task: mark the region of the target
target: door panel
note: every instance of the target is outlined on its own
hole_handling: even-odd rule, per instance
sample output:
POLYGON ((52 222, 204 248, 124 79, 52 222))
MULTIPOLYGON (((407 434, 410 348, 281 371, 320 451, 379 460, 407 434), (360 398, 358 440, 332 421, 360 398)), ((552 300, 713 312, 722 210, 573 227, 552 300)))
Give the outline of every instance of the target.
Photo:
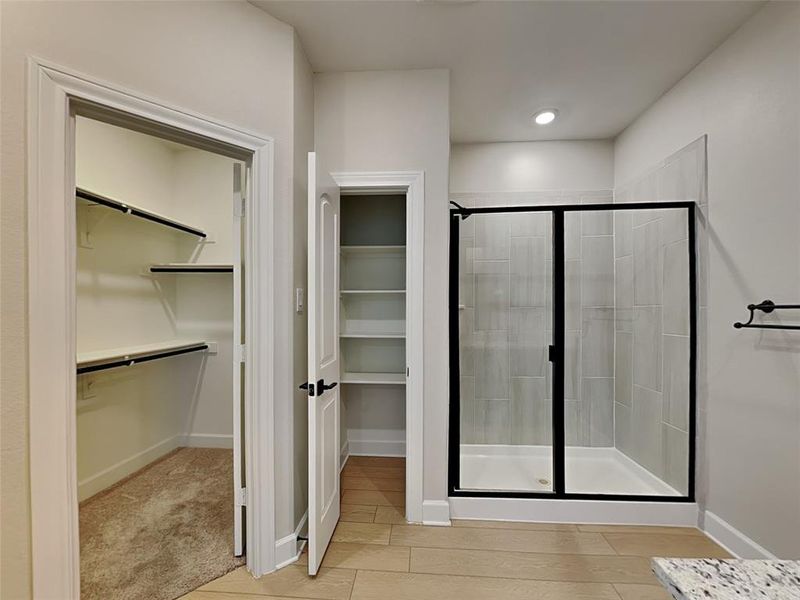
POLYGON ((457 298, 457 315, 451 324, 458 335, 458 418, 451 426, 459 433, 459 446, 454 453, 460 468, 458 486, 463 490, 549 493, 553 491, 553 396, 550 388, 552 364, 549 360, 549 346, 553 344, 552 303, 553 220, 550 212, 519 214, 497 212, 490 214, 472 214, 465 221, 453 216, 451 223, 451 259, 459 270, 457 280, 451 281, 453 297, 457 298))
POLYGON ((321 166, 316 153, 309 153, 308 169, 309 209, 308 317, 309 457, 309 553, 308 568, 310 576, 317 573, 339 518, 340 508, 339 483, 340 414, 339 375, 339 189, 328 172, 321 166))
POLYGON ((242 382, 244 376, 240 348, 243 343, 242 326, 243 305, 242 280, 242 254, 241 250, 243 213, 242 208, 247 191, 246 171, 243 164, 235 163, 234 167, 233 180, 233 225, 232 248, 233 282, 233 378, 233 475, 234 497, 234 555, 241 556, 244 552, 243 529, 244 510, 242 492, 244 487, 243 474, 243 461, 242 433, 243 405, 242 382))

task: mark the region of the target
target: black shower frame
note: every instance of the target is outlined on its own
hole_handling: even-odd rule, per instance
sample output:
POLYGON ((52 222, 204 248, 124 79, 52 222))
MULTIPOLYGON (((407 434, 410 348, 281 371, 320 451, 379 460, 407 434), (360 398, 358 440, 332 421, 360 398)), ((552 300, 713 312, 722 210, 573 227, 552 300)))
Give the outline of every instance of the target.
POLYGON ((696 205, 691 201, 654 202, 513 206, 467 208, 459 206, 450 209, 449 322, 449 389, 448 492, 451 497, 590 500, 695 503, 697 322, 696 205), (687 218, 689 273, 689 323, 690 335, 689 372, 689 431, 688 492, 685 496, 585 493, 568 493, 565 488, 565 429, 564 414, 565 306, 564 215, 568 212, 650 210, 685 209, 687 218), (552 364, 553 492, 537 492, 460 489, 460 389, 459 344, 459 222, 474 214, 519 213, 524 212, 548 212, 552 214, 553 298, 553 337, 547 356, 552 364))

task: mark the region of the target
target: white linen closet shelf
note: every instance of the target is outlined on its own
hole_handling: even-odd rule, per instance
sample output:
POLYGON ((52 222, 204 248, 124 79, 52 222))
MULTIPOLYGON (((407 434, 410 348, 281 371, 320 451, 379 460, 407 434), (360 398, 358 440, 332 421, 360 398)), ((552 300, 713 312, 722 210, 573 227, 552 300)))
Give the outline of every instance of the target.
POLYGON ((368 198, 344 195, 342 201, 342 244, 340 248, 340 342, 343 365, 341 376, 341 383, 355 385, 403 386, 406 380, 405 338, 406 296, 406 251, 405 240, 405 197, 379 196, 368 198))

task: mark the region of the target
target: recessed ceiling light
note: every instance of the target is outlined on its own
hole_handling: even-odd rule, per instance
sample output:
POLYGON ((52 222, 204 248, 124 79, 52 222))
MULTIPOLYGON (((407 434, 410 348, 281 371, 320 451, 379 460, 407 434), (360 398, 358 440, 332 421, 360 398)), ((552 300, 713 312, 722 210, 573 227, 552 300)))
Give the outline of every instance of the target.
POLYGON ((555 119, 558 113, 557 109, 543 109, 535 114, 534 118, 534 122, 538 125, 546 125, 552 123, 555 119))

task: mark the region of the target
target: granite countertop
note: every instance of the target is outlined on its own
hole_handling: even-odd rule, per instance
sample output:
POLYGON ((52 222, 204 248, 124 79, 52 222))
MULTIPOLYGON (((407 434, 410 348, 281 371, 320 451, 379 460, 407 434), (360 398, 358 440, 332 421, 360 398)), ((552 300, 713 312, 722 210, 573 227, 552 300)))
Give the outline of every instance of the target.
POLYGON ((687 559, 653 558, 652 563, 654 574, 676 600, 759 600, 800 600, 800 561, 778 560, 700 559, 687 559))

